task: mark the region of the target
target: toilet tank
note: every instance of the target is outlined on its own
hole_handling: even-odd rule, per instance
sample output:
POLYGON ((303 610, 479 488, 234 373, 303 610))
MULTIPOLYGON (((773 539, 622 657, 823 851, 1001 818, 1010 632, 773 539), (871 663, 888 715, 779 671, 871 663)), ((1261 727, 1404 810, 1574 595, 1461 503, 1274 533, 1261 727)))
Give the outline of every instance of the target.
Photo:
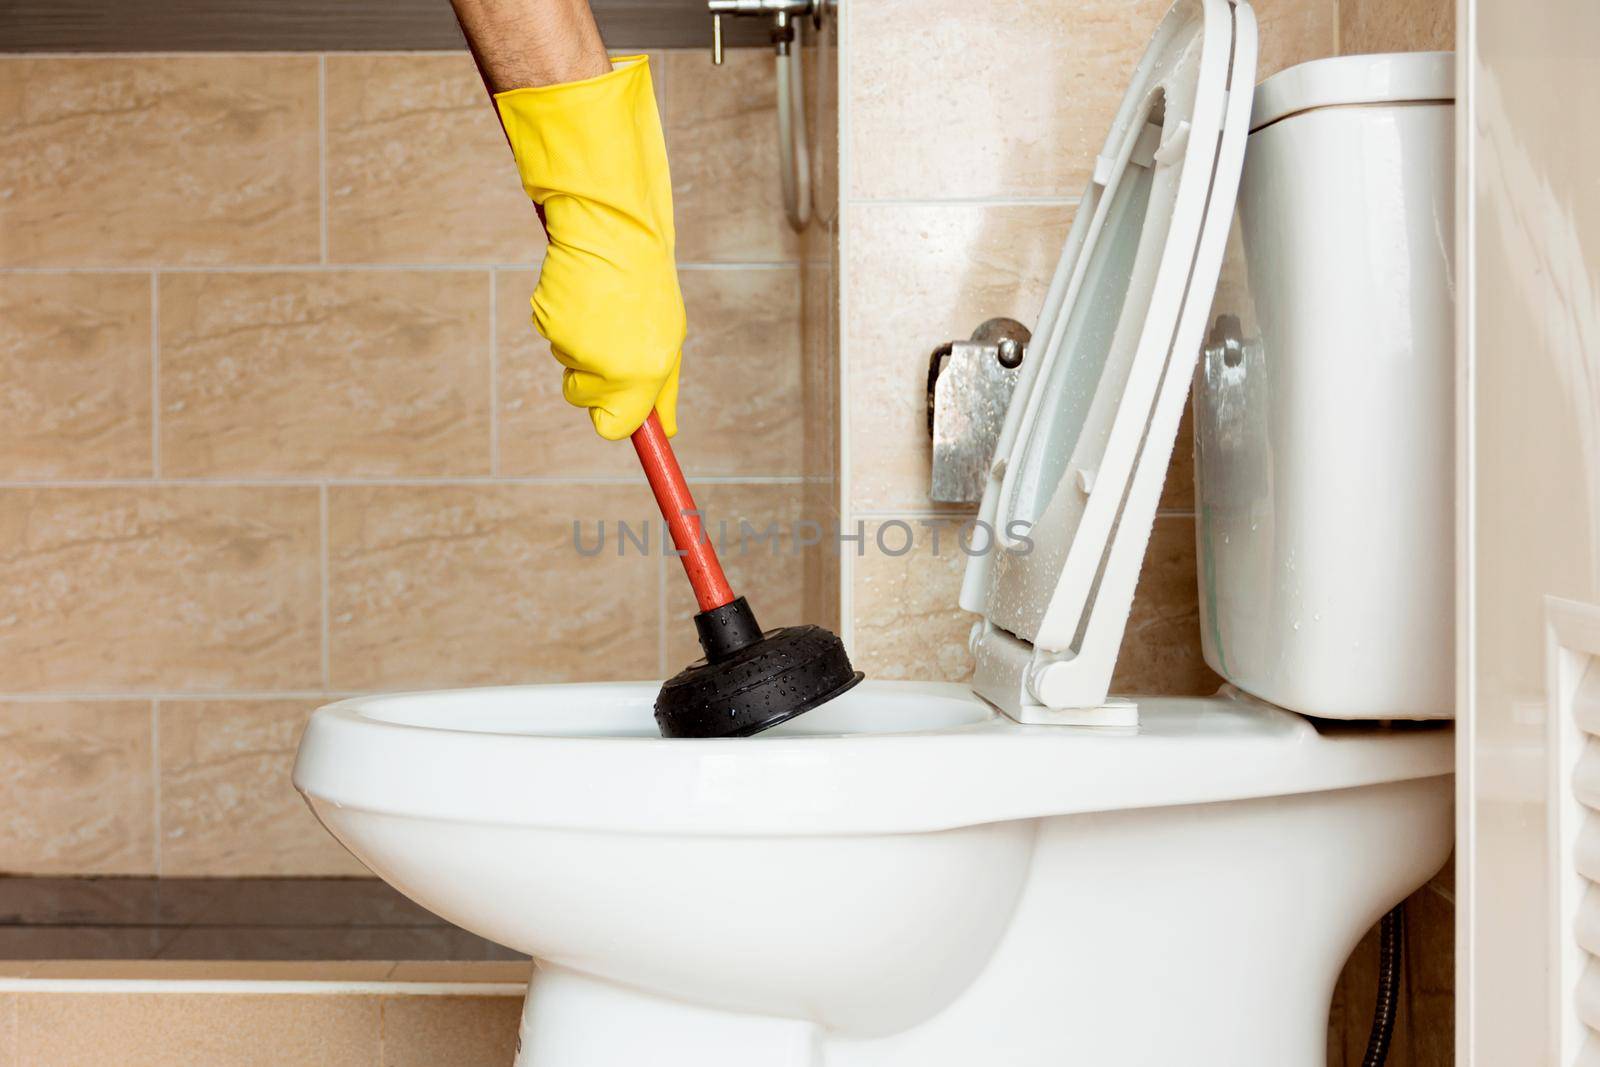
POLYGON ((1242 690, 1302 714, 1345 719, 1453 717, 1454 570, 1453 65, 1450 52, 1319 59, 1275 74, 1256 89, 1240 193, 1194 389, 1198 573, 1204 657, 1214 670, 1242 690))

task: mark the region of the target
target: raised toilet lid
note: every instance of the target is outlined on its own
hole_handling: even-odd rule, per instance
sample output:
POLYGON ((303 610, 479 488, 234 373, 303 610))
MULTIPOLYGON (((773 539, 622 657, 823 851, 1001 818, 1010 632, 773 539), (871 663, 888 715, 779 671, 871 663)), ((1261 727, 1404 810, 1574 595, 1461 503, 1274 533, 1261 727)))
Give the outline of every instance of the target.
POLYGON ((1222 260, 1242 167, 1256 64, 1257 29, 1250 5, 1218 0, 1179 0, 1161 23, 1134 74, 1084 192, 1040 316, 1033 346, 1000 436, 979 515, 994 534, 993 551, 972 557, 959 603, 984 618, 974 631, 975 692, 1024 722, 1130 722, 1128 706, 1106 708, 1107 693, 1222 260))

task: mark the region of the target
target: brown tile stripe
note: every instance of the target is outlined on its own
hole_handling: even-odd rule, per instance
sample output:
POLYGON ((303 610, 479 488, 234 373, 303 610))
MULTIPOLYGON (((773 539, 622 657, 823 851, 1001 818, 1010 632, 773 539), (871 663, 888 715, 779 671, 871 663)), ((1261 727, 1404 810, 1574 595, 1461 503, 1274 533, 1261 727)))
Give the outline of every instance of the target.
POLYGON ((79 993, 17 993, 10 998, 14 1063, 66 1067, 114 1062, 121 1067, 272 1067, 287 1063, 358 1067, 452 1064, 461 1067, 503 1067, 514 1055, 521 1005, 518 997, 498 995, 409 996, 398 994, 344 994, 331 992, 322 994, 131 992, 79 993))
POLYGON ((13 983, 7 987, 27 992, 28 986, 15 980, 63 982, 133 982, 322 983, 327 985, 382 983, 396 986, 396 993, 406 993, 402 986, 524 986, 531 976, 532 963, 522 961, 270 961, 107 960, 0 961, 0 982, 13 983))

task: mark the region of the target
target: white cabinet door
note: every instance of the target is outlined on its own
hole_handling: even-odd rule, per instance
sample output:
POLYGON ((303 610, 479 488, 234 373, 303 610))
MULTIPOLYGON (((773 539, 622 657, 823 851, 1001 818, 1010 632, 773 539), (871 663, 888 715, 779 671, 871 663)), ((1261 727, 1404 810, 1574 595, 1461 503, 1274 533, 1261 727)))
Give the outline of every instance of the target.
MULTIPOLYGON (((1461 0, 1458 21, 1458 140, 1462 186, 1457 199, 1458 326, 1462 352, 1459 496, 1461 534, 1458 906, 1457 1063, 1477 1067, 1564 1067, 1583 1062, 1577 1012, 1580 980, 1565 940, 1581 910, 1566 860, 1577 844, 1562 782, 1562 731, 1586 692, 1582 662, 1552 687, 1547 597, 1600 604, 1600 121, 1600 4, 1592 0, 1461 0)), ((1600 977, 1587 999, 1600 1011, 1600 977)))

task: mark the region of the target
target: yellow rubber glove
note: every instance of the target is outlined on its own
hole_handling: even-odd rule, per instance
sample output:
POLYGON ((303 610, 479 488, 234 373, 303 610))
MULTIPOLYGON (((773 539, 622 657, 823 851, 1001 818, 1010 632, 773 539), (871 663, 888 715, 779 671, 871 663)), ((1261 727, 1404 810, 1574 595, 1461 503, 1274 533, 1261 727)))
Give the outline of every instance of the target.
POLYGON ((588 80, 502 92, 493 97, 529 197, 539 206, 550 244, 531 303, 534 326, 550 341, 555 357, 564 365, 563 394, 568 403, 588 409, 598 434, 613 441, 631 435, 655 408, 668 435, 675 433, 679 362, 687 324, 675 266, 671 187, 664 141, 646 56, 613 59, 613 71, 588 80))

